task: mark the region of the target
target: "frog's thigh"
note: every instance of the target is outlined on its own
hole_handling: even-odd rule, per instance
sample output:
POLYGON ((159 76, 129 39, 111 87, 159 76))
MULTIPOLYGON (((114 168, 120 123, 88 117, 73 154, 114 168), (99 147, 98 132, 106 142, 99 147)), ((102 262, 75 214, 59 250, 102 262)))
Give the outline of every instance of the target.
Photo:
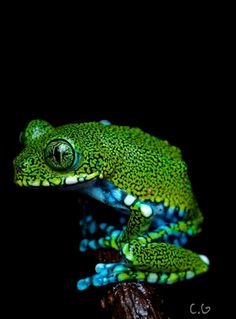
POLYGON ((191 226, 186 224, 185 222, 180 221, 179 223, 175 224, 168 224, 160 226, 157 228, 149 232, 143 233, 141 236, 143 241, 145 239, 146 242, 160 242, 160 241, 173 244, 176 246, 184 246, 186 243, 189 237, 193 235, 194 233, 191 226))
POLYGON ((179 273, 183 273, 194 276, 202 273, 207 271, 209 263, 207 256, 199 255, 189 250, 185 249, 181 247, 177 247, 171 244, 163 243, 148 243, 140 237, 139 239, 133 240, 125 244, 122 248, 122 253, 130 267, 135 267, 135 269, 146 270, 144 271, 159 273, 169 273, 169 274, 173 273, 177 274, 179 273))

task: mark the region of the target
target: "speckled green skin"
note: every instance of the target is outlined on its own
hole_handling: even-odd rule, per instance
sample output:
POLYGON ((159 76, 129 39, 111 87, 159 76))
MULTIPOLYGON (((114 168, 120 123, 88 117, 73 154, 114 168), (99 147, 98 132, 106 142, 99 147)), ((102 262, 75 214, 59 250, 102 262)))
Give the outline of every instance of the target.
POLYGON ((166 141, 161 140, 148 134, 137 128, 132 128, 124 126, 106 125, 96 122, 66 125, 55 128, 43 120, 35 120, 30 122, 20 138, 25 147, 21 153, 14 161, 15 173, 15 183, 21 186, 57 186, 66 187, 72 184, 77 184, 99 179, 109 182, 127 195, 132 195, 136 200, 132 205, 126 205, 130 211, 130 216, 127 226, 122 232, 111 234, 105 238, 100 246, 118 248, 129 263, 138 264, 138 268, 156 272, 167 272, 173 276, 173 272, 193 271, 195 274, 205 272, 208 268, 198 255, 188 250, 164 243, 155 243, 168 232, 195 234, 199 232, 199 227, 203 219, 193 193, 187 173, 187 167, 182 158, 180 150, 166 141), (163 203, 164 207, 171 207, 185 212, 186 218, 167 228, 150 233, 148 232, 154 213, 144 210, 152 204, 163 203), (182 260, 188 260, 184 263, 185 267, 180 266, 170 267, 171 264, 177 264, 182 260), (164 265, 160 266, 161 251, 164 255, 163 259, 164 265), (183 252, 188 257, 183 259, 183 252), (150 260, 150 250, 152 256, 150 260))
POLYGON ((39 181, 41 184, 47 180, 51 186, 56 185, 63 185, 67 176, 77 176, 94 173, 102 174, 104 179, 112 182, 116 186, 135 196, 141 200, 149 200, 155 202, 159 202, 164 201, 165 206, 177 206, 181 209, 188 209, 193 218, 202 221, 202 217, 195 200, 187 173, 187 167, 185 163, 182 159, 180 150, 176 147, 170 145, 167 141, 163 141, 144 132, 137 128, 122 127, 113 125, 108 127, 96 122, 77 124, 71 124, 56 128, 48 127, 44 123, 45 134, 39 135, 38 130, 33 130, 35 122, 31 122, 23 135, 23 140, 27 146, 15 161, 16 175, 15 177, 16 183, 26 186, 30 186, 32 182, 39 181), (56 139, 63 139, 68 140, 82 159, 78 166, 71 170, 64 172, 59 172, 52 169, 45 162, 43 149, 45 149, 49 142, 56 139))

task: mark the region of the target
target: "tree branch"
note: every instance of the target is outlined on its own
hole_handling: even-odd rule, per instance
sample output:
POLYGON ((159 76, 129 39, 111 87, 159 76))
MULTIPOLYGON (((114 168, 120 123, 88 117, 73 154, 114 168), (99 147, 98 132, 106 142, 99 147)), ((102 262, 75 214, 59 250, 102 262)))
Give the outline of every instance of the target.
MULTIPOLYGON (((158 294, 155 286, 148 284, 132 282, 126 282, 124 283, 118 283, 114 285, 112 289, 107 292, 106 296, 102 298, 101 303, 101 307, 106 311, 111 313, 111 319, 146 319, 144 318, 153 319, 164 319, 169 318, 161 310, 163 301, 158 294)), ((100 253, 99 260, 104 262, 108 256, 109 262, 113 262, 117 261, 118 255, 115 251, 109 249, 107 250, 101 250, 100 253)))

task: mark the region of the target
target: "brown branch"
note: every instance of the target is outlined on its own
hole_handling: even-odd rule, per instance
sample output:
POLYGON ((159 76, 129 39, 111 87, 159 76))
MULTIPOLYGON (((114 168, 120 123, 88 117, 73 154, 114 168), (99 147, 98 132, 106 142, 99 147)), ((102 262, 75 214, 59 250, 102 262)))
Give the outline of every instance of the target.
MULTIPOLYGON (((111 313, 111 319, 146 319, 144 318, 153 319, 165 319, 168 317, 161 311, 162 300, 158 294, 156 290, 157 288, 152 285, 132 282, 125 283, 118 283, 114 285, 112 289, 107 292, 106 296, 102 298, 101 303, 101 307, 106 311, 111 313)), ((109 262, 117 261, 118 256, 117 253, 110 249, 104 251, 104 250, 100 252, 99 261, 105 261, 109 255, 109 262)))
POLYGON ((113 290, 108 292, 106 296, 101 300, 101 304, 102 308, 111 313, 112 319, 131 319, 138 318, 143 319, 147 318, 152 319, 164 319, 168 318, 166 314, 163 313, 161 308, 162 304, 162 300, 157 293, 155 288, 149 286, 149 285, 138 283, 131 283, 121 283, 114 285, 113 290))

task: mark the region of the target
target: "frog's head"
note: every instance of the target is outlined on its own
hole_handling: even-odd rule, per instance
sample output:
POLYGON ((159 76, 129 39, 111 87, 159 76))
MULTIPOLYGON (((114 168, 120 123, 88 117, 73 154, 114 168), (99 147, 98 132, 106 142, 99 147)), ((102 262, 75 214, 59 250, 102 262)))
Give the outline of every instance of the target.
POLYGON ((76 186, 103 176, 104 161, 101 143, 100 132, 103 126, 96 123, 71 124, 55 128, 45 121, 41 120, 33 120, 28 125, 20 137, 21 142, 25 147, 18 157, 14 160, 15 176, 15 183, 21 186, 33 187, 44 186, 76 186))

